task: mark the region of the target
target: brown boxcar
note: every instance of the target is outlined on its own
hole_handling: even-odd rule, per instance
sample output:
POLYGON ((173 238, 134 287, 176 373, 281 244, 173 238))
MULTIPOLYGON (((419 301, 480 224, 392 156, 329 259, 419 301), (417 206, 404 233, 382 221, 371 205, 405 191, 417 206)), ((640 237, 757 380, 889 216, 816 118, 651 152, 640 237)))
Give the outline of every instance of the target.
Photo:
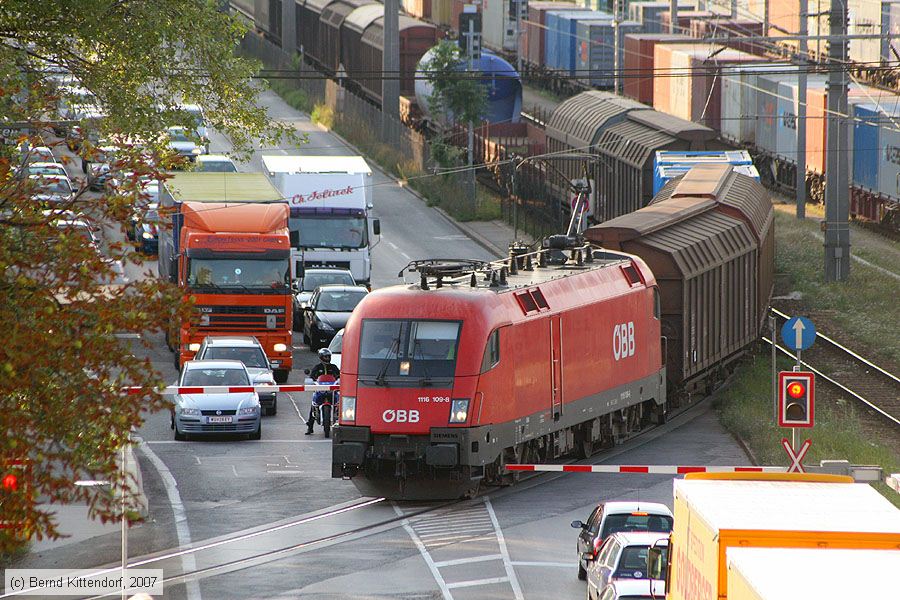
POLYGON ((671 198, 710 198, 718 201, 714 209, 742 220, 752 229, 756 241, 758 253, 757 261, 759 269, 757 277, 758 294, 756 311, 760 327, 764 324, 774 285, 774 258, 775 252, 774 211, 769 194, 761 184, 753 179, 739 174, 730 165, 697 165, 683 176, 669 182, 650 203, 653 205, 671 198))
POLYGON ((539 1, 528 3, 528 17, 524 25, 523 31, 519 41, 520 45, 520 52, 527 62, 535 66, 545 65, 545 38, 544 33, 546 11, 573 10, 583 10, 584 8, 572 2, 547 2, 539 1))
POLYGON ((360 6, 373 5, 378 6, 382 14, 384 10, 383 5, 373 0, 334 0, 323 9, 320 19, 320 28, 321 54, 319 58, 320 65, 327 71, 331 73, 336 73, 341 62, 341 49, 342 37, 341 32, 345 18, 360 6))
POLYGON ((647 205, 653 197, 653 173, 655 152, 659 150, 706 150, 722 148, 722 144, 715 139, 715 132, 710 128, 653 110, 635 110, 628 113, 625 120, 605 129, 596 142, 594 151, 600 156, 600 175, 597 182, 597 198, 593 219, 601 222, 632 212, 647 205))
MULTIPOLYGON (((374 76, 382 72, 383 41, 383 8, 381 14, 377 14, 367 5, 349 14, 344 21, 344 35, 342 53, 343 64, 348 74, 359 85, 360 90, 370 99, 380 105, 382 96, 382 78, 374 76)), ((400 85, 400 95, 415 96, 414 81, 416 67, 421 57, 438 42, 440 36, 436 26, 402 15, 399 19, 400 85)))
MULTIPOLYGON (((598 91, 587 91, 566 100, 555 109, 546 127, 547 149, 550 153, 583 153, 590 152, 605 129, 624 120, 627 113, 637 110, 651 110, 646 106, 630 99, 620 97, 608 92, 598 91)), ((600 179, 603 175, 596 162, 586 164, 582 161, 556 159, 553 164, 570 179, 583 177, 583 169, 586 165, 592 181, 592 189, 596 190, 600 179)), ((592 210, 595 214, 598 209, 596 205, 597 194, 592 192, 591 205, 592 210)), ((568 196, 558 184, 556 193, 561 201, 568 196)))
POLYGON ((585 235, 589 240, 609 248, 633 253, 644 259, 656 276, 660 292, 663 335, 667 338, 667 377, 672 384, 690 386, 691 382, 700 380, 712 368, 717 368, 736 357, 759 337, 757 311, 760 295, 758 288, 758 246, 753 229, 742 216, 732 216, 717 208, 719 200, 694 196, 668 199, 588 229, 585 235))
POLYGON ((624 95, 648 105, 653 105, 654 89, 654 47, 659 43, 671 43, 691 41, 688 36, 676 34, 658 33, 648 33, 644 34, 627 34, 624 38, 624 76, 623 91, 624 95))
POLYGON ((322 14, 329 4, 339 0, 305 0, 305 2, 296 6, 296 16, 298 28, 296 32, 298 49, 302 49, 304 56, 319 65, 324 65, 323 59, 326 54, 324 47, 324 32, 320 21, 322 14))
POLYGON ((722 39, 722 44, 738 50, 754 53, 763 53, 765 45, 758 41, 741 41, 740 37, 755 36, 763 36, 763 26, 762 22, 748 19, 720 17, 708 19, 692 19, 690 29, 690 35, 695 38, 708 39, 722 39))

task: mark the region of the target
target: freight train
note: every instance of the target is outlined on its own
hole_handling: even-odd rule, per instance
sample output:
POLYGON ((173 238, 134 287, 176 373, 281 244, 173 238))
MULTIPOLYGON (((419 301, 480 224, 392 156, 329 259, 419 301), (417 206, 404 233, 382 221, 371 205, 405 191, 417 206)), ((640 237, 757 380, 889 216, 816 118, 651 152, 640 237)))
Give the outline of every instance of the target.
POLYGON ((758 339, 772 290, 774 267, 773 206, 763 186, 727 165, 703 165, 665 186, 657 202, 636 212, 587 229, 584 236, 554 236, 535 252, 513 246, 507 259, 489 264, 443 260, 410 263, 418 282, 375 290, 355 309, 344 334, 340 420, 333 432, 333 477, 350 478, 362 493, 401 499, 445 499, 474 494, 479 486, 510 483, 503 467, 508 463, 545 461, 573 454, 583 456, 612 445, 647 426, 664 422, 669 409, 692 393, 709 391, 736 358, 758 339))

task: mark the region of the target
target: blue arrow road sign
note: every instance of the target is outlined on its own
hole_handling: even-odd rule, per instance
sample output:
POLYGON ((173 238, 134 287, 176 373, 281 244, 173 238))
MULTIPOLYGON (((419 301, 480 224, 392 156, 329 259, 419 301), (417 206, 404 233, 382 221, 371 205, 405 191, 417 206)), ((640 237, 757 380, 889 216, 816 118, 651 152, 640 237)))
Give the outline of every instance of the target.
POLYGON ((816 337, 816 331, 812 322, 808 319, 804 317, 793 317, 787 321, 781 330, 781 336, 785 344, 793 350, 806 350, 812 346, 816 337))

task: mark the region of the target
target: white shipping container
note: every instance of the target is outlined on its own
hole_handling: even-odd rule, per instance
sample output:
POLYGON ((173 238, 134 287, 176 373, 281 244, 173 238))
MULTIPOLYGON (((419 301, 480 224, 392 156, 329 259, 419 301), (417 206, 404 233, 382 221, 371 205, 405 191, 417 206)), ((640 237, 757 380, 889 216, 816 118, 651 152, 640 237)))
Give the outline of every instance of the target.
POLYGON ((744 65, 728 70, 722 79, 721 110, 721 132, 723 137, 728 140, 743 145, 754 145, 756 140, 756 120, 761 117, 755 114, 757 104, 756 97, 758 84, 759 72, 769 73, 776 71, 796 69, 796 65, 744 65))
POLYGON ((482 34, 484 46, 494 50, 516 50, 516 21, 509 18, 509 0, 482 0, 482 34))

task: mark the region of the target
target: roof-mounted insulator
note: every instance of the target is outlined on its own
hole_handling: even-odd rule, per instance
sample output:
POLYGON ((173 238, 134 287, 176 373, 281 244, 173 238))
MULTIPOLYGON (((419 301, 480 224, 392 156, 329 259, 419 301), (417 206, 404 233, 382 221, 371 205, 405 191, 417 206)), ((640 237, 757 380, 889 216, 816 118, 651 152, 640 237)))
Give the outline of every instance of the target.
POLYGON ((470 277, 470 287, 474 287, 473 288, 477 286, 477 278, 475 273, 473 272, 470 277))
POLYGON ((542 268, 547 266, 547 260, 546 251, 542 250, 538 252, 538 267, 542 268))
POLYGON ((443 286, 443 277, 441 276, 437 276, 436 281, 436 288, 442 288, 443 286))
POLYGON ((503 266, 505 267, 501 267, 499 277, 499 283, 502 285, 507 285, 507 267, 503 266))
POLYGON ((532 258, 530 254, 525 257, 525 265, 523 270, 528 271, 533 271, 532 258))
POLYGON ((585 254, 585 262, 590 263, 594 262, 593 261, 593 251, 590 245, 588 244, 584 246, 585 254))
POLYGON ((424 273, 420 273, 420 288, 423 290, 428 290, 429 288, 427 279, 427 275, 423 272, 424 273))
POLYGON ((489 276, 490 282, 490 287, 499 287, 499 284, 497 278, 497 272, 495 271, 491 271, 489 276))
POLYGON ((511 249, 508 260, 509 268, 509 273, 513 275, 518 274, 518 258, 511 249))

